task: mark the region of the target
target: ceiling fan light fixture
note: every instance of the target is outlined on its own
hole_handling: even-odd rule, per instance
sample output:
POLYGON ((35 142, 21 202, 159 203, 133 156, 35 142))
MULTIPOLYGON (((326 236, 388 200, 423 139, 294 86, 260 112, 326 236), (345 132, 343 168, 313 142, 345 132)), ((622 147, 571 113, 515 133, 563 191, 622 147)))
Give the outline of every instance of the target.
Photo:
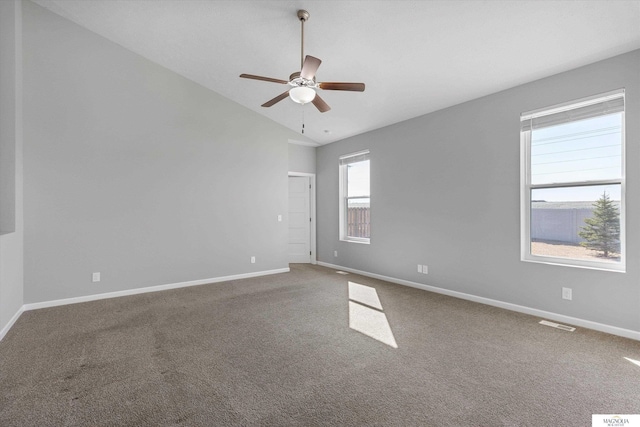
POLYGON ((300 87, 295 87, 290 90, 289 93, 290 98, 295 102, 301 104, 305 104, 312 101, 316 97, 316 92, 313 88, 305 86, 298 86, 300 87))

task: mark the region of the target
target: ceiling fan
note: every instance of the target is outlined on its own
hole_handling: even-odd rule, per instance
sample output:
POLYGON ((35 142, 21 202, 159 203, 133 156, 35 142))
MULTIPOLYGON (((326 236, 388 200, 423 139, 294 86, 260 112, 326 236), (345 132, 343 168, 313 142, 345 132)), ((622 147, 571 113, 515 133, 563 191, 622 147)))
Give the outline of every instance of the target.
POLYGON ((262 107, 270 107, 289 96, 293 101, 301 104, 305 104, 309 102, 313 103, 319 111, 323 113, 330 110, 329 105, 316 93, 316 89, 329 90, 356 91, 361 93, 365 88, 365 83, 329 82, 316 82, 315 74, 322 61, 310 55, 304 56, 304 24, 309 18, 310 14, 305 10, 298 10, 297 15, 301 23, 301 71, 292 73, 288 81, 279 79, 247 74, 240 74, 241 78, 253 79, 283 84, 287 84, 293 87, 263 104, 262 107))

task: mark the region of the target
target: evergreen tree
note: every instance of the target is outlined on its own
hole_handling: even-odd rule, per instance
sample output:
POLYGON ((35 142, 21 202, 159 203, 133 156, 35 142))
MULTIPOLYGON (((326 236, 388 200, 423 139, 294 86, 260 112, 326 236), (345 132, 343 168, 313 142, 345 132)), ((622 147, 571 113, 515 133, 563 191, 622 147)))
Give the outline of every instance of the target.
POLYGON ((577 234, 587 242, 580 242, 581 245, 595 251, 602 252, 603 257, 609 257, 610 253, 614 253, 618 252, 620 233, 620 219, 618 209, 605 190, 602 197, 593 204, 594 207, 593 216, 584 220, 586 225, 581 227, 582 231, 577 234))

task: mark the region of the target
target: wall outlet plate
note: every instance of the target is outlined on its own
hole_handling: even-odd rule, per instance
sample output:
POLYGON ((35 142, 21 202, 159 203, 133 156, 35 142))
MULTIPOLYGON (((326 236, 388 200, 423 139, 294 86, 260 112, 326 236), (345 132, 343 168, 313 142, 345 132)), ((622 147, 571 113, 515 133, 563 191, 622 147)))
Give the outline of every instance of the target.
POLYGON ((94 272, 92 275, 92 282, 100 282, 101 278, 100 272, 94 272))
POLYGON ((562 290, 562 298, 566 300, 572 300, 572 289, 570 288, 563 287, 562 290))

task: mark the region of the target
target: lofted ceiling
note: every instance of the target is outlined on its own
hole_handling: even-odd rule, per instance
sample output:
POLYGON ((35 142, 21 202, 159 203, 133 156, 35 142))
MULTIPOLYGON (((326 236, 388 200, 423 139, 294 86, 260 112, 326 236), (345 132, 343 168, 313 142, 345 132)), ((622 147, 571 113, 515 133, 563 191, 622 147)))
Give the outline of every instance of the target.
POLYGON ((296 1, 253 0, 34 0, 40 5, 299 133, 304 119, 306 137, 321 145, 392 124, 551 75, 640 48, 640 1, 519 0, 411 1, 398 0, 296 1), (303 106, 286 99, 267 109, 260 105, 286 90, 288 86, 238 78, 241 72, 288 80, 290 73, 300 70, 300 23, 295 15, 298 9, 309 10, 310 18, 305 25, 305 54, 316 56, 323 61, 316 75, 319 81, 365 82, 366 92, 318 91, 332 109, 320 114, 311 103, 303 106))

